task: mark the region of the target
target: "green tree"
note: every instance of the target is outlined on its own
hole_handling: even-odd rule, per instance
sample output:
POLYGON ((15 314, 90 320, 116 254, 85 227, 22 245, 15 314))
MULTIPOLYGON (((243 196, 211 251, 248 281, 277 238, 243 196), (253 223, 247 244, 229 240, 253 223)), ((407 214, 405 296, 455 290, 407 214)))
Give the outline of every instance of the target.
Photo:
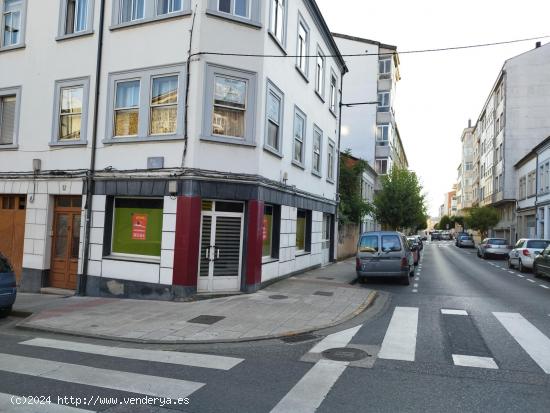
POLYGON ((442 230, 449 230, 454 227, 454 224, 450 217, 446 215, 444 215, 440 220, 439 224, 439 228, 442 230))
POLYGON ((483 238, 487 237, 488 230, 494 227, 498 223, 500 219, 498 211, 494 208, 490 207, 474 207, 469 210, 465 218, 465 223, 468 227, 473 229, 479 231, 482 237, 483 238))
POLYGON ((363 199, 362 188, 362 177, 367 167, 367 162, 354 158, 350 154, 349 150, 340 155, 339 172, 339 193, 340 197, 339 202, 339 221, 341 225, 351 223, 359 225, 365 216, 372 212, 372 205, 363 199))
POLYGON ((377 194, 374 200, 374 212, 377 220, 383 225, 394 230, 415 229, 419 226, 421 221, 427 221, 427 212, 425 196, 422 192, 422 187, 415 173, 407 170, 395 167, 391 171, 381 179, 381 189, 377 194))

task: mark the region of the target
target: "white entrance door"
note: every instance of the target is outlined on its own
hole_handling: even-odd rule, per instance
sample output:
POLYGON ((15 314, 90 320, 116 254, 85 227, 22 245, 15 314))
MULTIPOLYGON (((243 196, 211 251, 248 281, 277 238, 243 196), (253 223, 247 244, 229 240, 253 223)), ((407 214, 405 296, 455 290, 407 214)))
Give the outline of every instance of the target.
POLYGON ((243 221, 243 213, 203 211, 202 216, 199 270, 197 292, 234 292, 240 290, 241 278, 243 221))

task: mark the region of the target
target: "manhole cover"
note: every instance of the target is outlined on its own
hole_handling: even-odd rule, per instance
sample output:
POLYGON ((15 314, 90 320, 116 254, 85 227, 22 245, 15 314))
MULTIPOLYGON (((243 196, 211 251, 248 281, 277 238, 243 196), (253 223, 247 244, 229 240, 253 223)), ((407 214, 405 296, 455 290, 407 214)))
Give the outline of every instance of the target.
POLYGON ((335 361, 357 361, 371 356, 365 351, 353 348, 332 348, 322 352, 322 356, 327 359, 335 361))
POLYGON ((269 296, 270 299, 279 300, 287 299, 288 297, 289 296, 281 295, 273 295, 269 296))
POLYGON ((333 296, 334 293, 332 292, 318 291, 313 294, 314 295, 321 296, 325 296, 330 297, 328 296, 333 296))
POLYGON ((317 336, 312 334, 306 333, 302 334, 299 334, 291 336, 289 336, 281 338, 281 342, 282 341, 286 343, 296 343, 303 342, 311 340, 316 339, 319 337, 317 336))
POLYGON ((211 325, 224 319, 225 317, 221 316, 201 315, 197 317, 187 321, 187 322, 200 324, 211 325))

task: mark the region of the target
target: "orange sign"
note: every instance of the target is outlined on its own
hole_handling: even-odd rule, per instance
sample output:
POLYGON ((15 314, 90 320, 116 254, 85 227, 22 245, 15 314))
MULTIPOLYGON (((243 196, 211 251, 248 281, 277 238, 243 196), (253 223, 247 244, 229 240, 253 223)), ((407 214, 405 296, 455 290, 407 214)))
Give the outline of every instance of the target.
POLYGON ((144 214, 132 214, 132 240, 146 240, 147 224, 148 216, 144 214))
POLYGON ((263 220, 263 231, 262 238, 263 236, 263 241, 266 241, 268 238, 268 230, 269 222, 267 217, 264 217, 263 220))

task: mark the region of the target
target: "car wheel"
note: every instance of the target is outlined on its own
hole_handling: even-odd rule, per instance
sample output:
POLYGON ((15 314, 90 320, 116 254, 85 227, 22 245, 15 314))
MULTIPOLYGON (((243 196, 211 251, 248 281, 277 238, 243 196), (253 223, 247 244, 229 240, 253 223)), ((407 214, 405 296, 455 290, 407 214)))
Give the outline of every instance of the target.
POLYGON ((521 260, 519 260, 518 265, 518 269, 521 273, 525 272, 525 267, 523 265, 521 260))
POLYGON ((486 260, 487 258, 487 254, 485 252, 482 254, 482 258, 486 260))
POLYGON ((513 269, 514 268, 510 258, 508 258, 507 261, 507 266, 509 269, 513 269))
POLYGON ((533 264, 533 268, 532 270, 535 278, 539 278, 541 277, 538 272, 538 269, 536 263, 533 264))

